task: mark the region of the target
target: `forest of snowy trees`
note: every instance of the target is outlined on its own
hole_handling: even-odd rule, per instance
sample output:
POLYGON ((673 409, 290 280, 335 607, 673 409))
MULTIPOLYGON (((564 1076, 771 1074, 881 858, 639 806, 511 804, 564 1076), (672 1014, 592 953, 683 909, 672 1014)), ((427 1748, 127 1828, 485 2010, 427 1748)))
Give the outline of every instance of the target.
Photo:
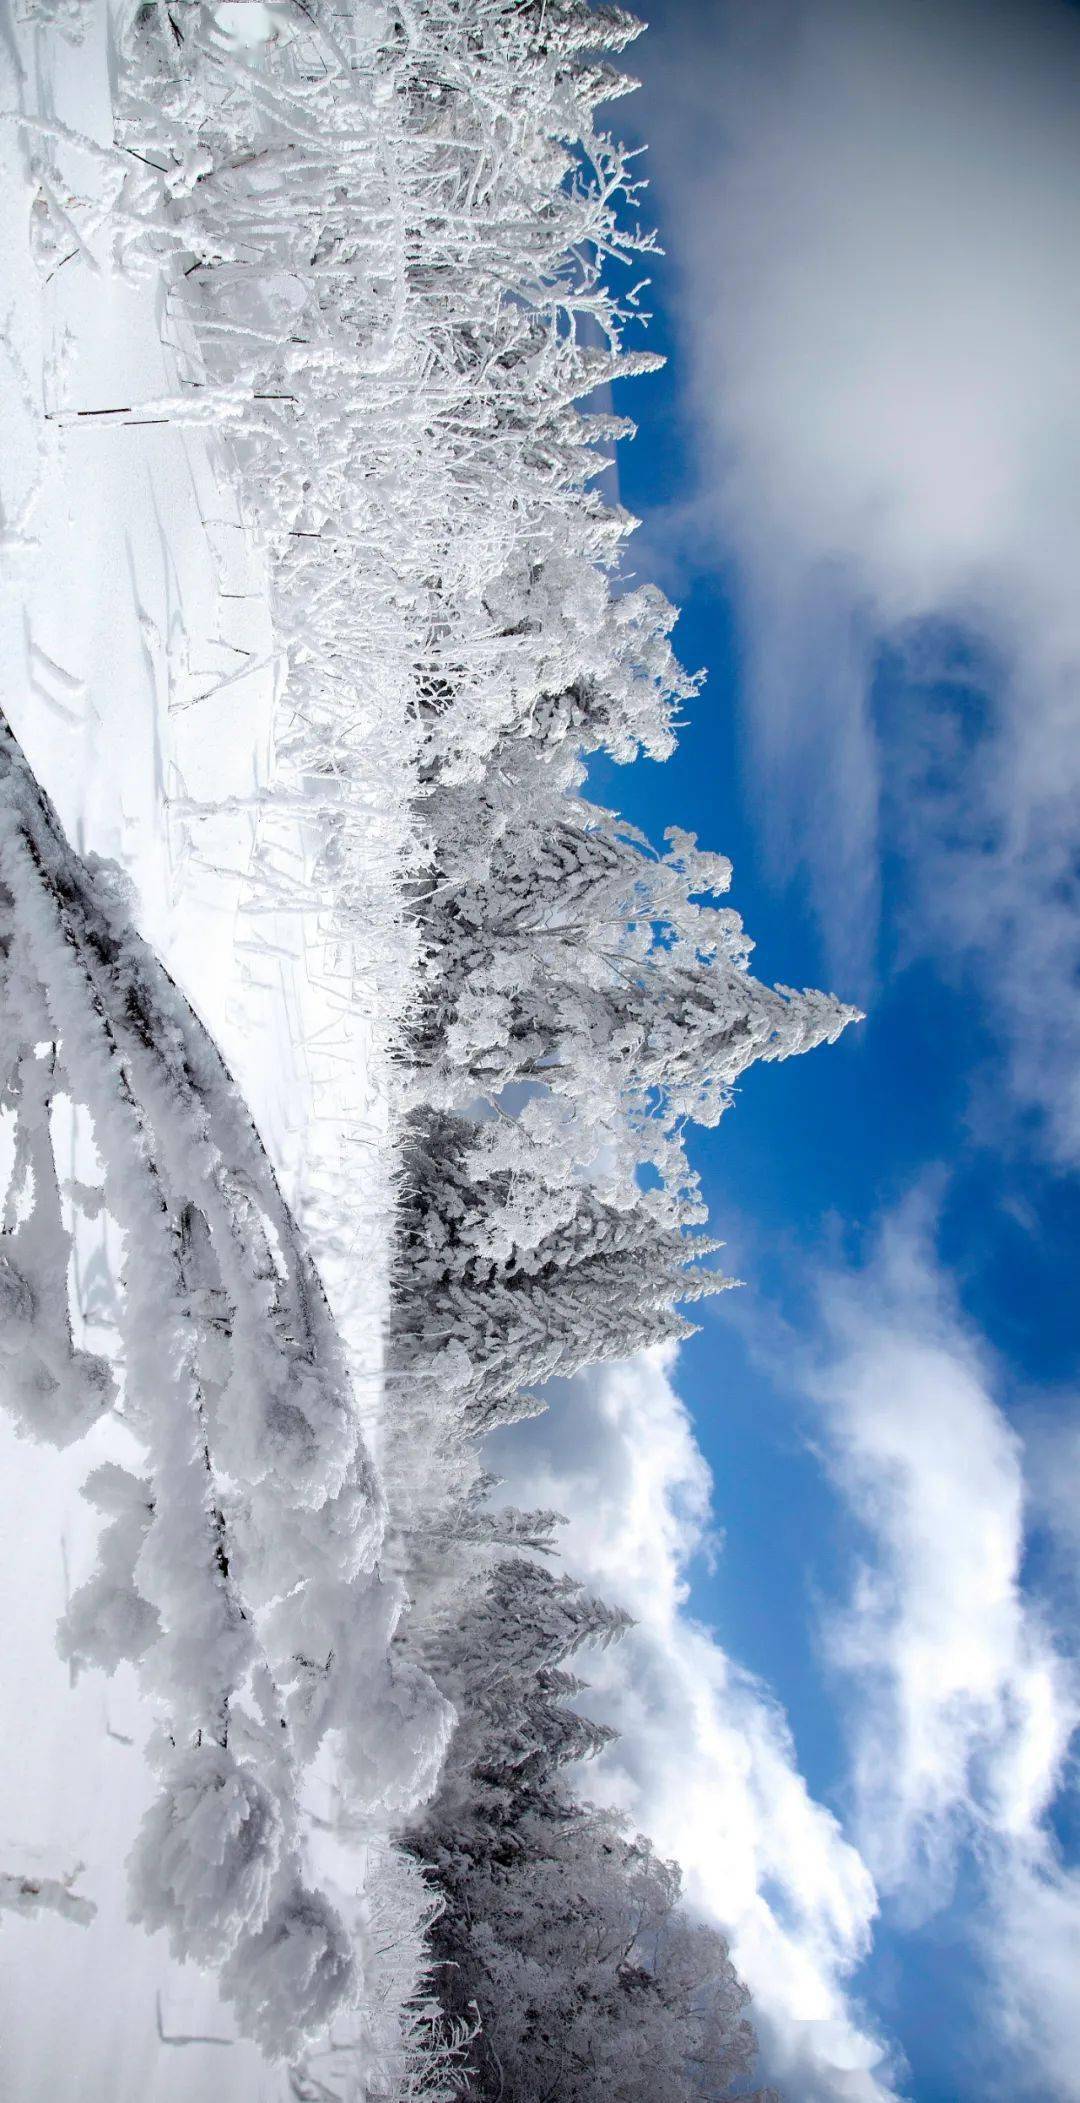
POLYGON ((629 519, 597 486, 613 444, 632 430, 604 404, 610 384, 651 367, 634 336, 648 253, 634 163, 596 114, 630 84, 613 62, 640 27, 622 8, 576 0, 286 0, 233 12, 231 0, 142 0, 127 20, 106 214, 117 267, 161 274, 181 351, 179 391, 140 413, 211 427, 265 563, 275 645, 287 667, 253 881, 320 913, 350 999, 371 1016, 391 1073, 397 1192, 381 1408, 361 1424, 346 1325, 229 1073, 187 1001, 143 941, 116 871, 75 854, 7 729, 0 744, 4 1108, 14 1133, 0 1272, 4 1398, 30 1436, 66 1444, 108 1410, 122 1414, 132 1464, 97 1467, 85 1489, 103 1519, 97 1572, 72 1598, 59 1635, 64 1656, 81 1667, 136 1666, 155 1710, 161 1791, 134 1847, 132 1906, 180 1954, 217 1969, 240 2029, 289 2066, 296 2096, 475 2095, 511 2103, 681 2103, 749 2092, 755 2039, 723 1938, 681 1907, 678 1871, 588 1797, 588 1768, 607 1734, 574 1710, 589 1647, 619 1639, 627 1617, 558 1572, 558 1514, 501 1507, 484 1464, 484 1434, 542 1408, 545 1381, 689 1332, 684 1305, 721 1288, 687 1137, 720 1117, 745 1069, 835 1040, 853 1013, 828 995, 766 986, 753 976, 724 858, 674 830, 658 846, 588 796, 589 757, 665 756, 696 685, 672 655, 673 609, 657 590, 621 578, 629 519), (306 2057, 369 1992, 362 1939, 308 1860, 303 1781, 331 1751, 343 1812, 385 1835, 399 1862, 397 1933, 414 1966, 400 1990, 403 2053, 378 2082, 347 2065, 318 2078, 306 2057), (99 1171, 75 1202, 108 1211, 121 1250, 122 1366, 75 1349, 68 1292, 72 1223, 61 1203, 53 1147, 58 1103, 84 1123, 99 1171), (309 859, 299 875, 274 858, 277 814, 302 808, 309 859))

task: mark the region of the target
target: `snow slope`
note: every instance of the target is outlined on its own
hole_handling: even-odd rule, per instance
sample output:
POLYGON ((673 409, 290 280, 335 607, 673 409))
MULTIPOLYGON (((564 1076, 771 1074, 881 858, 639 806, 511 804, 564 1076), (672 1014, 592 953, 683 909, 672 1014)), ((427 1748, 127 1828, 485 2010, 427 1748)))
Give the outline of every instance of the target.
MULTIPOLYGON (((247 1100, 291 1201, 307 1214, 364 1395, 377 1404, 389 1181, 385 1099, 364 1013, 343 995, 316 914, 251 882, 274 775, 273 736, 283 668, 273 657, 265 577, 215 442, 197 428, 90 415, 177 394, 176 332, 160 278, 110 269, 110 225, 92 206, 107 195, 107 164, 60 129, 110 147, 117 71, 116 24, 105 5, 52 7, 0 16, 0 488, 3 580, 0 592, 0 701, 76 846, 118 861, 134 884, 137 921, 214 1035, 247 1100), (349 1158, 348 1203, 329 1232, 333 1166, 349 1158)), ((0 1969, 5 2097, 119 2103, 278 2098, 288 2087, 236 2033, 210 1979, 171 1963, 163 1943, 127 1923, 125 1860, 153 1785, 141 1751, 149 1728, 131 1674, 70 1680, 53 1647, 56 1618, 92 1563, 97 1522, 78 1492, 90 1464, 128 1456, 114 1420, 63 1455, 19 1440, 0 1415, 0 1589, 7 1624, 0 1652, 0 1873, 61 1878, 81 1863, 77 1888, 97 1909, 86 1926, 47 1906, 0 1913, 0 1969)), ((104 1226, 76 1249, 88 1343, 108 1344, 114 1260, 104 1226)), ((274 809, 272 855, 303 873, 312 851, 302 812, 274 809)))

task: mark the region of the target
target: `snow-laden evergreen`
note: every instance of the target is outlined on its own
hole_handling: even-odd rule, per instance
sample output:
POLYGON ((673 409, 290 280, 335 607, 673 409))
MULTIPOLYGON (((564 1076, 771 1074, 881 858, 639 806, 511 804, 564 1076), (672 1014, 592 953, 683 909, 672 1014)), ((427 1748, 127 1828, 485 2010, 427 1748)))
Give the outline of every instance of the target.
MULTIPOLYGON (((595 486, 610 445, 633 430, 597 393, 656 362, 630 341, 652 236, 638 230, 636 165, 596 116, 628 84, 612 62, 641 26, 620 8, 577 0, 147 0, 124 19, 114 148, 64 135, 65 154, 94 168, 84 196, 42 176, 37 203, 52 238, 107 246, 112 268, 156 284, 179 375, 174 394, 91 411, 127 432, 164 423, 207 431, 265 574, 276 690, 271 789, 259 794, 246 903, 301 916, 350 1061, 363 1024, 390 1089, 400 1188, 381 1408, 361 1386, 373 1359, 351 1253, 364 1170, 358 1147, 312 1148, 304 1210, 292 1209, 215 1045, 144 941, 113 869, 75 854, 7 730, 0 739, 4 1104, 16 1126, 0 1263, 4 1396, 24 1432, 63 1445, 112 1411, 131 1440, 130 1465, 98 1465, 85 1490, 103 1520, 96 1571, 70 1598, 59 1639, 72 1668, 135 1666, 156 1709, 160 1793, 142 1825, 132 1869, 136 1915, 182 1956, 216 1969, 239 2022, 306 2097, 450 2095, 460 2082, 507 2103, 683 2103, 745 2085, 754 2043, 723 1939, 682 1915, 675 1870, 577 1795, 606 1734, 575 1712, 571 1656, 619 1636, 627 1618, 550 1571, 558 1514, 499 1511, 483 1464, 482 1435, 542 1407, 544 1381, 688 1332, 680 1304, 720 1289, 686 1134, 719 1119, 745 1069, 835 1040, 854 1012, 829 996, 756 980, 723 858, 673 830, 661 850, 586 794, 589 755, 664 757, 696 683, 672 655, 673 608, 620 571, 630 521, 595 486), (120 1346, 113 1363, 75 1346, 69 1276, 72 1206, 103 1208, 118 1232, 120 1346), (382 1866, 363 1909, 314 1871, 304 1790, 330 1787, 339 1831, 363 1830, 382 1866), (55 1120, 85 1118, 100 1178, 65 1194, 56 1173, 55 1120), (348 2040, 381 1994, 398 2041, 377 2063, 348 2040)), ((232 705, 228 677, 208 696, 207 739, 232 705)))

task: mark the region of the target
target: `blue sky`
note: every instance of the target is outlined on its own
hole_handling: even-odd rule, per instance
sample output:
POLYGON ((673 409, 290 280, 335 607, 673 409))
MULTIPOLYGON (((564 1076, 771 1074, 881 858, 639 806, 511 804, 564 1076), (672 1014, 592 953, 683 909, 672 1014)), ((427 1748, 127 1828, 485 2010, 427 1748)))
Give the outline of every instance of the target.
POLYGON ((1080 1905, 1071 1763, 1080 1463, 1074 1270, 1080 1212, 1080 592, 1080 304, 1073 289, 1080 222, 1080 15, 1063 0, 1023 6, 913 0, 657 0, 631 62, 644 87, 613 113, 624 135, 650 140, 648 204, 668 254, 653 270, 651 346, 668 353, 665 373, 622 390, 640 435, 620 459, 621 498, 644 520, 633 562, 681 603, 680 656, 709 675, 671 762, 594 770, 595 790, 655 834, 676 823, 733 858, 733 892, 766 980, 828 986, 868 1011, 835 1049, 748 1075, 730 1114, 696 1145, 715 1228, 745 1289, 714 1302, 675 1366, 585 1382, 532 1431, 527 1472, 570 1514, 569 1557, 640 1611, 638 1649, 597 1676, 597 1703, 625 1733, 604 1789, 682 1856, 695 1898, 725 1919, 757 2000, 771 2066, 793 2103, 822 2099, 1040 2103, 1080 2095, 1080 1905), (573 1447, 590 1408, 609 1440, 598 1483, 573 1447))

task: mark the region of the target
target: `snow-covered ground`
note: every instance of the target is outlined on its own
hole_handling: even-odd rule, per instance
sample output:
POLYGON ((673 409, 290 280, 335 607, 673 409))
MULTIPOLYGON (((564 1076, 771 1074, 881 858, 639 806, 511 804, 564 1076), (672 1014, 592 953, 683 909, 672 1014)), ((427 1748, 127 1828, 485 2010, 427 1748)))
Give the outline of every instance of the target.
MULTIPOLYGON (((372 1414, 377 1396, 389 1181, 385 1098, 363 1011, 344 996, 314 910, 253 883, 284 668, 274 660, 265 575, 220 453, 199 427, 137 422, 138 405, 177 394, 176 323, 160 278, 111 270, 109 226, 69 198, 93 199, 105 165, 63 131, 111 147, 117 70, 116 26, 104 5, 50 5, 0 15, 0 547, 0 700, 75 846, 119 862, 134 884, 136 920, 215 1037, 243 1092, 290 1199, 307 1219, 372 1414), (326 1205, 336 1162, 348 1203, 326 1205)), ((142 1754, 149 1723, 130 1672, 71 1680, 53 1645, 57 1616, 92 1562, 97 1520, 79 1495, 89 1465, 125 1454, 113 1419, 65 1454, 18 1439, 0 1413, 0 1715, 0 1874, 58 1879, 79 1867, 77 1888, 97 1909, 86 1925, 48 1907, 0 1912, 3 2092, 11 2103, 119 2103, 278 2098, 288 2086, 236 2032, 210 1977, 172 1963, 163 1941, 128 1923, 125 1860, 153 1785, 142 1754)), ((89 1344, 110 1328, 111 1275, 103 1227, 76 1247, 89 1344)), ((282 804, 273 812, 273 855, 302 874, 312 851, 303 817, 282 804)))

